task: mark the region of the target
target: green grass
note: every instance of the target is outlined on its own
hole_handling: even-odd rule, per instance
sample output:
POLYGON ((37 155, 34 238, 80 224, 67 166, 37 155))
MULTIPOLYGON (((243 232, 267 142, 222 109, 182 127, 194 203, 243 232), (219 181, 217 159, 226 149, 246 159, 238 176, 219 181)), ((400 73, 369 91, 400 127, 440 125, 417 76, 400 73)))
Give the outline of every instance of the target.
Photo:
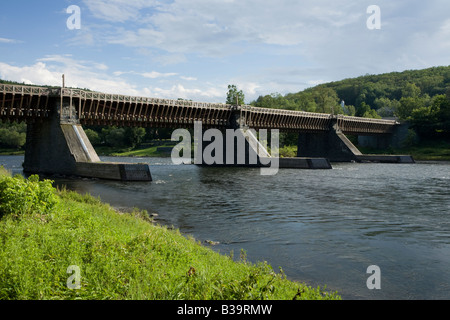
POLYGON ((98 155, 103 156, 128 157, 170 157, 171 153, 163 152, 158 151, 158 148, 163 147, 170 147, 172 144, 169 142, 165 143, 158 145, 145 146, 136 148, 117 148, 105 146, 94 147, 98 155))
POLYGON ((450 143, 443 141, 425 141, 416 145, 399 149, 395 149, 391 148, 388 150, 377 150, 369 148, 358 147, 359 150, 365 154, 386 154, 411 155, 415 160, 422 161, 450 161, 450 143))
POLYGON ((434 142, 422 143, 416 146, 411 146, 413 147, 405 148, 398 151, 408 154, 410 154, 417 160, 425 160, 446 161, 450 161, 450 143, 440 141, 442 142, 434 142))
MULTIPOLYGON (((330 293, 321 288, 312 288, 300 283, 289 281, 281 271, 276 272, 266 263, 253 264, 246 261, 244 253, 240 261, 234 261, 232 257, 219 254, 190 237, 183 236, 178 230, 172 230, 152 223, 145 211, 135 210, 129 213, 119 213, 110 206, 89 195, 82 195, 69 191, 52 189, 58 200, 48 205, 45 199, 52 196, 44 182, 41 187, 47 188, 38 201, 43 210, 29 210, 22 213, 0 212, 0 299, 26 300, 53 299, 78 299, 101 300, 105 299, 194 300, 240 300, 267 299, 278 300, 307 299, 341 299, 336 293, 330 293), (69 289, 67 283, 72 274, 67 272, 69 266, 80 267, 80 289, 69 289)), ((0 181, 11 181, 6 170, 0 168, 0 181)), ((21 202, 20 198, 6 200, 8 209, 21 202)), ((31 198, 24 187, 24 197, 31 198)))
POLYGON ((24 155, 25 153, 25 151, 23 150, 19 150, 16 148, 0 148, 0 155, 24 155))
POLYGON ((111 156, 134 157, 170 157, 170 153, 164 152, 158 152, 158 150, 157 150, 159 146, 156 146, 148 148, 131 150, 130 151, 116 152, 111 153, 111 156))
POLYGON ((279 156, 283 158, 288 158, 297 157, 297 151, 298 147, 296 146, 284 146, 279 149, 279 156))

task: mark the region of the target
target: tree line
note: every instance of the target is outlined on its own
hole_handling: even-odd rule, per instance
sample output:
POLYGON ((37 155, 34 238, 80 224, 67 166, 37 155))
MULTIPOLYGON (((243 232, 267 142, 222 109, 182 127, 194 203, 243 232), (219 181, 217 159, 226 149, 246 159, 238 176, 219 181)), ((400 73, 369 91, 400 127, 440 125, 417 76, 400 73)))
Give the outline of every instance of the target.
MULTIPOLYGON (((450 139, 450 66, 446 67, 436 67, 420 70, 410 70, 402 72, 395 72, 378 75, 367 75, 355 78, 351 78, 319 85, 299 92, 282 95, 278 93, 274 93, 259 97, 249 104, 256 107, 271 108, 346 115, 371 118, 396 118, 402 121, 408 121, 419 137, 430 139, 450 139)), ((94 146, 102 145, 119 148, 124 147, 138 147, 141 143, 159 139, 171 139, 171 129, 141 128, 100 127, 86 127, 86 133, 94 146)), ((26 125, 22 123, 0 123, 0 147, 23 149, 26 138, 26 125)), ((234 85, 229 85, 225 103, 234 104, 244 104, 245 94, 234 85)), ((15 82, 0 80, 0 83, 19 84, 15 82)), ((295 138, 285 137, 293 143, 295 138)))
POLYGON ((283 95, 276 93, 260 97, 250 104, 254 106, 269 108, 275 108, 313 112, 337 114, 371 118, 396 118, 402 121, 408 121, 416 131, 418 135, 427 138, 450 138, 450 66, 448 67, 435 67, 422 70, 410 70, 402 72, 395 72, 378 75, 368 75, 319 85, 300 92, 283 95))

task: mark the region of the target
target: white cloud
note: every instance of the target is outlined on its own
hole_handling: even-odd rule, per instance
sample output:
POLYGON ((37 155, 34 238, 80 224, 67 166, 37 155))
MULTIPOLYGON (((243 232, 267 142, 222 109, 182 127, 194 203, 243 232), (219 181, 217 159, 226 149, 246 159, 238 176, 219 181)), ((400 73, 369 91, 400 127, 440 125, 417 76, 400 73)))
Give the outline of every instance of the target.
POLYGON ((195 81, 198 79, 194 77, 180 76, 181 79, 187 81, 195 81))
POLYGON ((104 64, 86 61, 76 61, 69 55, 52 55, 39 59, 35 64, 27 66, 14 66, 4 63, 0 63, 0 78, 13 81, 24 82, 28 84, 42 85, 61 86, 62 82, 62 76, 64 73, 66 86, 91 89, 91 90, 109 93, 114 93, 134 95, 138 95, 139 91, 132 85, 121 79, 108 76, 105 72, 108 68, 104 64))
POLYGON ((95 17, 109 21, 114 22, 123 22, 134 19, 140 17, 140 10, 146 8, 150 8, 158 4, 158 1, 146 0, 83 0, 84 3, 95 17))
POLYGON ((154 79, 159 78, 163 78, 175 76, 178 74, 176 73, 162 73, 154 71, 150 72, 147 72, 139 74, 146 78, 154 79))
MULTIPOLYGON (((197 87, 186 87, 181 84, 168 84, 167 87, 155 86, 140 86, 135 85, 131 82, 119 77, 125 74, 138 74, 133 72, 125 72, 117 71, 112 73, 112 76, 108 74, 108 67, 104 64, 87 61, 77 61, 70 55, 52 55, 39 59, 34 65, 24 66, 15 66, 5 63, 0 62, 0 78, 32 85, 40 85, 61 86, 62 82, 62 75, 65 74, 65 83, 67 87, 85 88, 96 91, 136 96, 142 96, 159 98, 174 99, 180 98, 198 101, 221 102, 226 92, 225 86, 218 86, 211 84, 201 84, 197 87)), ((176 76, 176 73, 161 73, 155 72, 142 73, 138 75, 153 79, 176 76)))
MULTIPOLYGON (((367 7, 373 3, 369 0, 357 1, 305 0, 301 1, 285 0, 274 1, 262 0, 233 1, 213 0, 82 0, 82 31, 64 34, 72 39, 65 42, 77 46, 70 46, 70 52, 84 51, 77 56, 87 57, 80 61, 69 55, 55 55, 24 63, 19 68, 17 63, 2 64, 0 69, 2 77, 13 76, 19 81, 23 79, 29 82, 43 84, 59 83, 62 73, 66 74, 68 85, 86 87, 94 90, 135 95, 156 95, 169 98, 181 97, 196 100, 223 101, 227 84, 235 84, 246 93, 247 102, 262 94, 296 92, 320 83, 356 76, 448 64, 448 52, 450 48, 450 20, 448 16, 450 1, 442 0, 377 1, 381 9, 382 30, 367 30, 367 7)), ((0 43, 12 43, 16 40, 0 38, 0 43)))
POLYGON ((159 97, 164 97, 174 99, 182 98, 183 99, 190 99, 196 101, 222 102, 227 93, 223 87, 219 87, 213 86, 205 88, 187 88, 181 84, 176 84, 169 88, 161 88, 157 87, 148 91, 152 92, 154 96, 159 97))
MULTIPOLYGON (((154 61, 166 64, 187 62, 187 55, 216 58, 234 56, 238 58, 243 54, 264 52, 265 46, 286 47, 291 54, 297 54, 299 58, 328 70, 333 78, 344 69, 353 74, 384 72, 393 68, 408 69, 409 65, 400 65, 404 60, 405 53, 412 60, 416 49, 420 51, 420 44, 413 40, 420 38, 417 29, 427 34, 446 33, 433 26, 436 21, 449 19, 444 15, 450 8, 450 4, 442 0, 397 2, 378 0, 382 15, 382 30, 369 31, 366 26, 368 1, 344 1, 308 0, 302 1, 282 0, 278 1, 258 0, 234 1, 204 0, 176 1, 138 0, 96 0, 84 2, 95 16, 107 21, 115 21, 121 24, 113 26, 114 30, 101 38, 108 43, 144 49, 156 49, 158 53, 152 52, 154 61), (121 22, 133 22, 128 25, 121 22)), ((436 44, 433 49, 443 56, 448 39, 436 44)), ((423 52, 418 56, 426 62, 432 55, 423 52)))
POLYGON ((33 65, 29 66, 19 67, 0 62, 0 78, 13 81, 22 82, 26 84, 36 84, 55 85, 53 86, 61 85, 61 74, 57 74, 48 70, 47 65, 42 62, 38 62, 33 65))
MULTIPOLYGON (((316 1, 307 1, 297 2, 288 0, 272 1, 251 0, 238 2, 229 1, 192 0, 188 1, 175 1, 169 4, 160 3, 157 5, 155 1, 150 1, 145 5, 140 1, 135 2, 134 9, 154 6, 158 6, 160 10, 155 11, 144 19, 138 30, 127 29, 123 26, 118 30, 118 34, 109 41, 113 43, 118 43, 129 46, 146 47, 158 47, 170 52, 193 52, 211 55, 224 55, 226 48, 243 41, 251 43, 282 45, 297 45, 301 44, 319 29, 343 27, 358 22, 365 12, 361 5, 348 1, 338 3, 334 2, 324 2, 319 6, 316 1)), ((115 11, 120 4, 125 13, 119 21, 128 20, 132 16, 126 14, 130 6, 124 1, 114 1, 110 3, 102 2, 103 11, 115 11)))
POLYGON ((147 72, 126 71, 116 71, 112 74, 119 77, 120 76, 127 74, 133 75, 137 75, 141 76, 145 78, 154 79, 167 78, 179 75, 176 73, 163 73, 155 71, 147 72))
POLYGON ((23 41, 12 39, 4 38, 0 38, 0 43, 4 43, 11 44, 20 43, 23 41))

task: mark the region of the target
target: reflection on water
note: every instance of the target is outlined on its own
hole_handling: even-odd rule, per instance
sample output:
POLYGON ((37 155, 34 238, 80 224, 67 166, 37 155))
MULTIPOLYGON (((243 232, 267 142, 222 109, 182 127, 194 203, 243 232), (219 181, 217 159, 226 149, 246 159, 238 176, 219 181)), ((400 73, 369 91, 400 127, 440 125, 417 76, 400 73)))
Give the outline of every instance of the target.
MULTIPOLYGON (((343 298, 360 299, 450 299, 450 228, 449 211, 450 164, 441 163, 420 163, 413 165, 371 164, 335 164, 333 170, 281 170, 276 176, 260 176, 260 169, 226 168, 201 168, 189 165, 173 166, 170 159, 150 159, 123 158, 119 161, 150 162, 154 182, 136 183, 79 179, 57 179, 56 182, 82 193, 90 193, 115 206, 122 207, 137 207, 158 213, 159 223, 173 226, 201 241, 210 240, 220 242, 214 249, 226 254, 233 250, 236 254, 242 249, 246 250, 248 259, 255 262, 266 260, 277 270, 281 266, 289 278, 306 282, 312 286, 325 285, 332 290, 338 290, 343 298), (381 290, 368 290, 366 269, 371 265, 378 265, 381 269, 381 290)), ((0 163, 20 173, 21 157, 0 157, 0 163)), ((114 157, 102 159, 115 161, 114 157)))

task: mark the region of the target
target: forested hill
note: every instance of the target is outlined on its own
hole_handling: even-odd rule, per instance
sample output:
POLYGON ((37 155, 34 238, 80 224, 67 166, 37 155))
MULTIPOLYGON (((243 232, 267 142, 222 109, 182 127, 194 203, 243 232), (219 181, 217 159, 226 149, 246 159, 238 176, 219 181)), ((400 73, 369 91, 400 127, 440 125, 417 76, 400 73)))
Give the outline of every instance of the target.
MULTIPOLYGON (((412 70, 401 72, 395 72, 378 75, 369 75, 322 84, 297 93, 291 93, 283 96, 275 93, 260 97, 250 104, 258 107, 286 109, 313 112, 341 114, 363 117, 378 118, 396 117, 402 120, 408 120, 419 135, 435 138, 450 138, 450 65, 419 70, 412 70)), ((0 83, 15 83, 13 82, 0 80, 0 83)))
POLYGON ((414 95, 427 95, 431 97, 438 95, 445 94, 450 87, 450 66, 448 67, 437 67, 421 70, 413 70, 401 72, 396 72, 378 75, 368 75, 325 84, 324 87, 334 89, 340 99, 343 99, 347 104, 356 106, 363 102, 371 106, 376 108, 381 105, 377 99, 385 98, 391 100, 400 100, 402 97, 414 95))
POLYGON ((417 130, 419 134, 432 136, 436 134, 448 137, 450 130, 450 66, 446 67, 437 67, 421 70, 414 70, 376 75, 368 75, 319 85, 297 93, 291 93, 284 96, 277 94, 262 96, 250 104, 259 107, 278 108, 316 112, 353 115, 363 117, 379 118, 384 117, 396 117, 402 120, 409 120, 417 130))

